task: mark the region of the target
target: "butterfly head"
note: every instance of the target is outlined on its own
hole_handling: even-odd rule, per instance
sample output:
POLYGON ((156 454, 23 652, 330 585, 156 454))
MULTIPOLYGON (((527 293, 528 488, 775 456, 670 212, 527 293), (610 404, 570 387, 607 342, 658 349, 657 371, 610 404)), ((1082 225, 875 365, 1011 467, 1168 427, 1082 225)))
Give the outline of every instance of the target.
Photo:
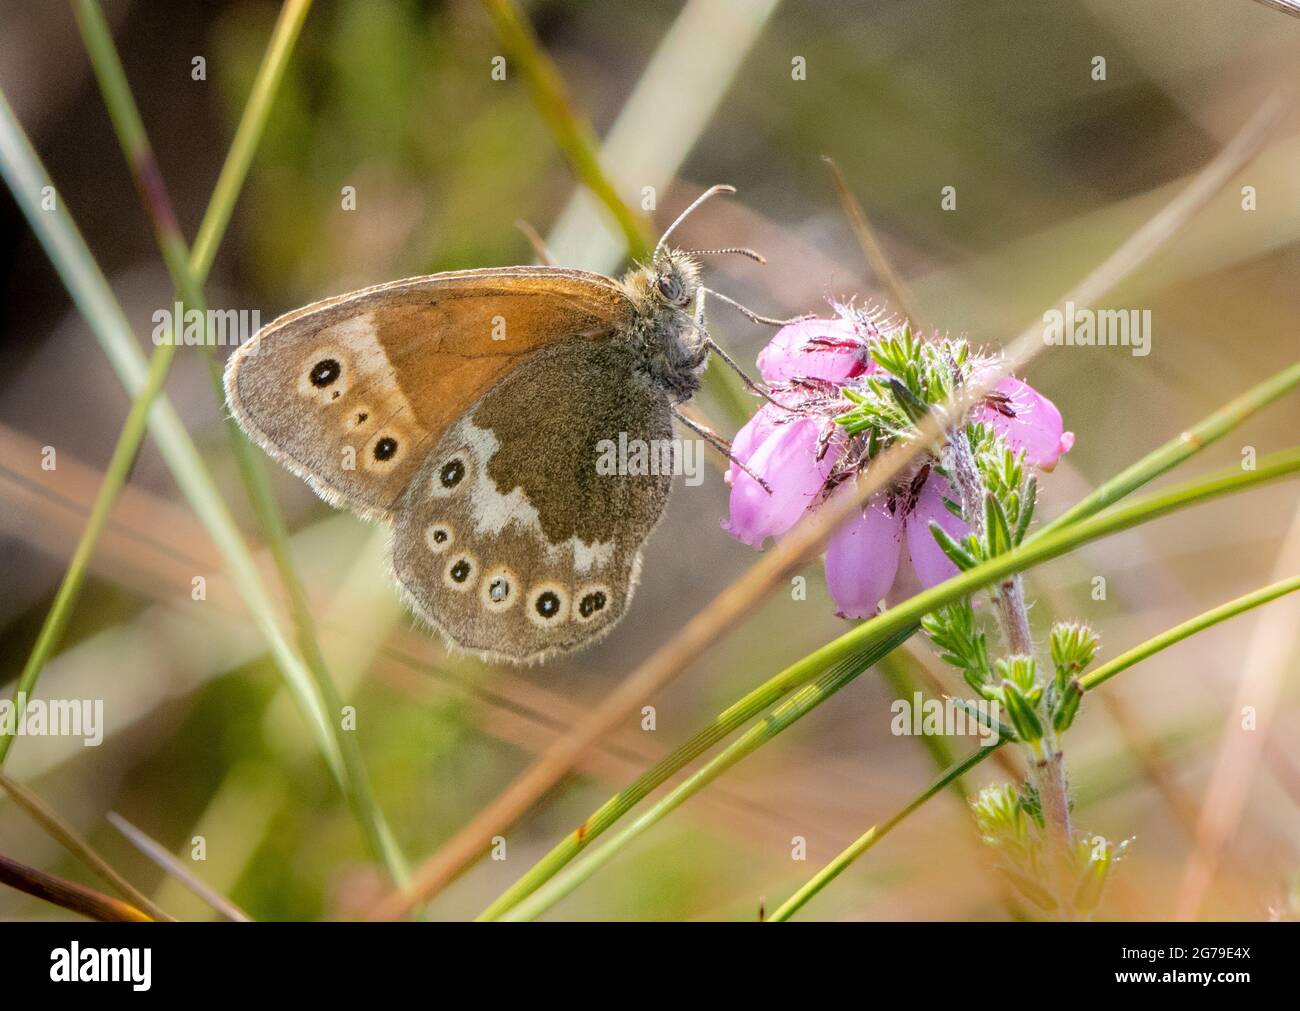
POLYGON ((677 250, 665 250, 655 261, 652 268, 654 275, 654 290, 666 305, 679 309, 686 309, 696 299, 699 286, 699 264, 687 253, 677 250))
POLYGON ((747 248, 733 247, 714 249, 685 250, 669 247, 666 242, 682 222, 705 201, 716 195, 734 193, 735 187, 717 184, 705 191, 690 204, 664 232, 647 262, 633 268, 623 279, 624 291, 641 318, 635 334, 646 355, 645 370, 677 400, 687 399, 700 387, 699 375, 705 364, 711 342, 704 328, 703 296, 711 295, 735 306, 757 321, 769 322, 701 283, 699 256, 715 254, 740 254, 761 263, 766 262, 762 256, 747 248))
POLYGON ((642 304, 644 309, 650 312, 660 312, 689 311, 697 296, 700 284, 700 265, 689 253, 673 249, 662 249, 655 254, 650 263, 638 269, 632 284, 642 292, 642 304))

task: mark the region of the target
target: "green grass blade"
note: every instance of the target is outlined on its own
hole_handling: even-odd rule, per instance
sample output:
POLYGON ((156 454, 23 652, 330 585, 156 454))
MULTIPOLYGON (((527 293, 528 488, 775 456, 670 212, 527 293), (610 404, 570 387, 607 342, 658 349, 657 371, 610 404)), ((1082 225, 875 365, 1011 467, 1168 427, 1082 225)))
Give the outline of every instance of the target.
POLYGON ((632 211, 619 195, 600 163, 595 133, 585 118, 577 112, 558 69, 543 50, 530 25, 511 0, 482 0, 507 56, 520 67, 534 104, 577 177, 607 209, 622 231, 632 258, 640 260, 648 257, 653 246, 649 222, 632 211))
MULTIPOLYGON (((254 561, 195 446, 165 394, 160 394, 148 414, 149 430, 188 503, 205 526, 227 564, 233 582, 314 731, 322 753, 334 775, 343 783, 345 774, 328 713, 324 710, 310 673, 280 627, 274 600, 265 588, 254 561)), ((138 394, 148 381, 149 368, 119 304, 61 200, 48 212, 41 207, 41 191, 54 188, 5 98, 0 91, 0 169, 17 202, 116 372, 133 397, 138 394)))
POLYGON ((1001 747, 1000 743, 978 749, 966 758, 954 763, 938 775, 926 788, 886 821, 874 825, 820 870, 785 902, 771 913, 766 922, 781 922, 787 920, 800 908, 838 876, 853 862, 893 829, 943 789, 955 782, 1001 747))
MULTIPOLYGON (((631 258, 642 262, 649 257, 654 247, 651 224, 645 217, 633 211, 618 193, 601 163, 597 138, 589 122, 577 109, 558 69, 542 47, 531 26, 512 0, 481 0, 507 55, 520 67, 534 105, 577 178, 610 213, 623 235, 631 258)), ((737 378, 728 370, 710 368, 704 374, 704 387, 735 424, 742 424, 752 409, 752 404, 737 378)))
POLYGON ((1040 536, 1076 521, 1093 515, 1181 463, 1231 431, 1260 410, 1293 391, 1300 382, 1300 359, 1238 396, 1193 426, 1167 442, 1101 485, 1074 506, 1040 529, 1034 536, 1040 536))
MULTIPOLYGON (((117 441, 85 528, 17 683, 17 693, 29 698, 46 663, 58 644, 70 618, 96 544, 118 498, 143 439, 149 408, 164 385, 177 346, 169 342, 156 349, 117 441)), ((311 0, 290 0, 283 8, 213 196, 205 213, 190 268, 200 278, 206 277, 266 121, 273 96, 311 0)), ((106 94, 114 97, 108 104, 143 199, 149 207, 165 257, 184 259, 183 241, 164 190, 156 183, 159 178, 154 159, 97 5, 80 1, 75 8, 80 23, 108 39, 109 60, 97 62, 97 66, 116 64, 116 75, 110 72, 105 81, 106 94)), ((13 737, 0 737, 0 767, 7 757, 13 737)))
MULTIPOLYGON (((76 0, 78 22, 110 115, 154 227, 165 263, 186 308, 207 314, 206 296, 191 264, 191 257, 171 212, 166 190, 108 26, 97 0, 76 0)), ((226 421, 240 469, 287 595, 297 633, 296 640, 327 712, 340 713, 343 703, 320 648, 307 596, 292 560, 288 540, 288 532, 257 453, 231 419, 226 421)), ((406 882, 407 865, 376 802, 355 734, 336 731, 340 753, 348 775, 343 788, 370 848, 387 867, 395 883, 406 882)), ((219 399, 223 396, 219 370, 206 341, 201 347, 212 366, 219 399)), ((273 93, 255 87, 252 99, 269 103, 273 93)), ((219 188, 212 200, 221 206, 226 191, 219 188)), ((232 146, 233 157, 245 158, 244 148, 232 146)), ((288 52, 273 45, 268 53, 288 52)), ((232 189, 227 199, 233 200, 237 191, 232 189)))
MULTIPOLYGON (((164 345, 157 350, 151 360, 145 381, 133 399, 127 418, 119 435, 85 526, 26 662, 18 678, 14 699, 16 714, 21 718, 23 701, 33 696, 40 674, 57 647, 71 617, 97 543, 125 484, 143 438, 150 410, 163 385, 176 349, 176 345, 164 345)), ((0 769, 4 765, 14 740, 14 734, 0 734, 0 769)))
POLYGON ((229 150, 191 250, 190 268, 201 285, 207 277, 241 191, 275 97, 304 22, 313 0, 286 0, 282 6, 229 150))
POLYGON ((614 837, 554 878, 499 918, 506 921, 532 920, 569 894, 621 851, 630 842, 677 808, 706 785, 773 738, 854 679, 889 650, 881 647, 876 655, 847 659, 834 665, 825 673, 780 704, 763 720, 751 728, 614 837))
MULTIPOLYGON (((779 701, 790 689, 773 679, 760 686, 718 716, 708 726, 681 745, 590 815, 579 828, 568 836, 488 907, 478 919, 484 920, 496 919, 547 881, 632 808, 678 770, 779 701)), ((864 667, 869 666, 905 640, 907 635, 900 634, 853 658, 864 667)))
POLYGON ((1077 679, 1084 692, 1094 689, 1120 672, 1177 643, 1207 628, 1287 594, 1300 589, 1300 576, 1295 576, 1264 587, 1205 612, 1131 649, 1077 679))

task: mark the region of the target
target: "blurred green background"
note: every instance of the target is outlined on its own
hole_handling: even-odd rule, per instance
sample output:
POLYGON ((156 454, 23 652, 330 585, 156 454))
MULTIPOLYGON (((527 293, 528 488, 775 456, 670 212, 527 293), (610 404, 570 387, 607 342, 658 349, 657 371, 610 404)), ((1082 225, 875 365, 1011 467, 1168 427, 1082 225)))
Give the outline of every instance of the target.
MULTIPOLYGON (((1248 0, 838 3, 837 2, 529 3, 524 10, 607 149, 606 168, 632 204, 653 184, 659 228, 710 183, 734 183, 740 194, 697 213, 679 233, 683 246, 753 245, 771 262, 711 261, 710 283, 764 313, 825 312, 828 299, 883 300, 838 203, 822 155, 834 156, 915 296, 923 325, 991 344, 1010 340, 1171 197, 1300 66, 1300 23, 1248 0), (956 187, 956 210, 940 209, 942 187, 956 187)), ((6 771, 32 786, 175 916, 212 916, 104 823, 113 809, 185 857, 199 834, 208 852, 195 871, 257 918, 357 917, 387 887, 198 526, 182 505, 155 449, 146 445, 41 695, 105 698, 110 733, 97 750, 58 739, 19 739, 6 771), (194 575, 208 579, 207 600, 190 599, 194 575)), ((260 310, 263 321, 314 299, 403 275, 533 261, 518 218, 547 234, 561 263, 609 272, 621 267, 617 229, 583 197, 513 65, 502 82, 490 75, 501 46, 478 3, 318 2, 309 15, 207 291, 214 306, 260 310)), ((680 487, 647 551, 644 580, 627 620, 597 647, 539 668, 512 671, 449 656, 400 612, 382 563, 382 536, 273 467, 330 662, 359 718, 357 732, 383 808, 412 860, 431 855, 518 773, 755 558, 720 530, 727 493, 716 471, 699 487, 680 487)), ((1300 120, 1291 112, 1256 161, 1106 305, 1153 310, 1153 353, 1141 359, 1120 348, 1048 348, 1028 373, 1078 435, 1076 449, 1043 485, 1042 515, 1052 516, 1104 478, 1293 359, 1300 348, 1300 120), (1240 186, 1255 186, 1259 210, 1242 210, 1240 186)), ((1202 915, 1251 919, 1286 913, 1300 845, 1296 630, 1280 604, 1209 632, 1114 681, 1084 706, 1070 755, 1080 821, 1113 838, 1137 838, 1101 916, 1152 919, 1171 915, 1204 788, 1244 666, 1279 656, 1287 671, 1272 737, 1202 915)), ((932 778, 922 742, 889 735, 891 683, 947 676, 919 641, 884 678, 868 675, 635 844, 551 914, 563 918, 753 918, 932 778), (791 860, 793 837, 807 840, 807 862, 791 860)), ((0 476, 0 684, 8 697, 65 565, 129 403, 7 193, 0 200, 0 476), (43 445, 58 447, 56 475, 31 466, 43 445)), ((1055 562, 1028 577, 1039 635, 1053 617, 1082 617, 1101 629, 1106 657, 1218 602, 1295 571, 1296 491, 1286 483, 1170 518, 1055 562)), ((66 6, 16 1, 0 10, 0 82, 144 341, 172 293, 66 6)), ((806 602, 780 591, 660 694, 653 733, 631 719, 507 835, 506 860, 481 860, 435 901, 434 918, 472 917, 595 806, 755 683, 844 630, 812 565, 806 602)), ((109 3, 104 6, 186 234, 196 229, 278 11, 274 3, 109 3), (205 57, 206 80, 191 79, 193 57, 205 57)), ((828 890, 805 915, 830 918, 980 919, 1012 916, 957 798, 943 794, 828 890)), ((167 388, 250 536, 254 526, 201 361, 182 352, 167 388)), ((1205 470, 1295 443, 1294 399, 1255 419, 1191 465, 1205 470)), ((95 881, 2 797, 0 852, 88 884, 95 881)), ((715 303, 710 322, 721 343, 750 365, 770 333, 715 303)), ((57 918, 59 910, 0 889, 0 919, 57 918)), ((728 434, 742 421, 708 397, 700 406, 728 434)), ((989 762, 969 784, 1007 774, 989 762)))

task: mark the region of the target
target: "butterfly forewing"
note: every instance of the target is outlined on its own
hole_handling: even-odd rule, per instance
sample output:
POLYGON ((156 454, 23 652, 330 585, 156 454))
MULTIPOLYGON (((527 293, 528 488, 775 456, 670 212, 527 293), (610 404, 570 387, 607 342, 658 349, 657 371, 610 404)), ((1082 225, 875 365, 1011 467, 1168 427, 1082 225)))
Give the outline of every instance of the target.
POLYGON ((559 342, 601 343, 628 326, 634 311, 618 285, 602 275, 551 267, 517 267, 456 272, 398 281, 318 302, 277 319, 234 354, 226 371, 227 400, 238 421, 261 447, 309 482, 327 500, 373 518, 388 519, 430 452, 471 405, 536 351, 559 342))
POLYGON ((641 546, 659 520, 669 493, 670 472, 629 474, 597 465, 611 444, 667 445, 671 437, 670 403, 661 391, 635 378, 633 357, 625 344, 573 340, 538 351, 515 368, 439 438, 403 497, 397 514, 393 545, 393 570, 414 609, 458 647, 516 661, 540 659, 551 652, 571 648, 608 630, 625 611, 635 583, 641 546))

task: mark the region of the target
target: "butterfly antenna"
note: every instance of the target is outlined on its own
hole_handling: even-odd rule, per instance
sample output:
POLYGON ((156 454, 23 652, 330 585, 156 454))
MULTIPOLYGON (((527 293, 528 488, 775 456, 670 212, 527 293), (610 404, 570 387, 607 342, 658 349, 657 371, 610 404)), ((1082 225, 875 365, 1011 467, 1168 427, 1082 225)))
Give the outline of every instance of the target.
POLYGON ((733 194, 737 191, 734 186, 722 184, 712 186, 706 190, 685 209, 661 236, 654 250, 652 259, 658 256, 669 237, 680 224, 703 203, 712 197, 721 194, 733 194))
POLYGON ((767 261, 762 255, 751 249, 740 247, 730 247, 726 248, 691 250, 684 251, 691 255, 737 254, 745 256, 761 264, 766 265, 767 261))
POLYGON ((772 326, 782 326, 798 322, 815 317, 811 313, 787 319, 776 319, 760 315, 736 301, 712 289, 701 288, 710 295, 730 305, 745 315, 754 322, 772 326))

